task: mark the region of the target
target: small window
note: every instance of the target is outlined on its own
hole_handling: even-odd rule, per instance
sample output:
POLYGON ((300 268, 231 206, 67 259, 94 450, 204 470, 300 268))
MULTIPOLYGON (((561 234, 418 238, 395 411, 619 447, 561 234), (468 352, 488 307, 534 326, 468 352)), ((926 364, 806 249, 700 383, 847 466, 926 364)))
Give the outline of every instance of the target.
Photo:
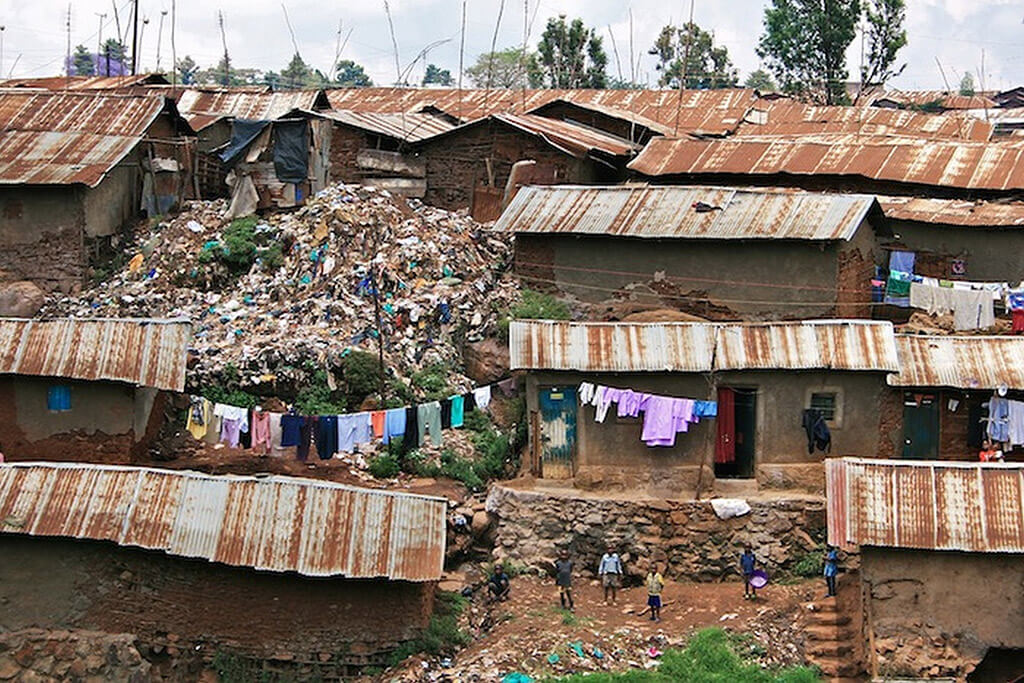
POLYGON ((65 385, 55 385, 48 388, 47 397, 47 407, 49 411, 62 412, 71 410, 71 394, 70 387, 65 385))
POLYGON ((834 422, 837 412, 837 397, 835 392, 816 392, 811 394, 809 408, 818 410, 827 422, 834 422))

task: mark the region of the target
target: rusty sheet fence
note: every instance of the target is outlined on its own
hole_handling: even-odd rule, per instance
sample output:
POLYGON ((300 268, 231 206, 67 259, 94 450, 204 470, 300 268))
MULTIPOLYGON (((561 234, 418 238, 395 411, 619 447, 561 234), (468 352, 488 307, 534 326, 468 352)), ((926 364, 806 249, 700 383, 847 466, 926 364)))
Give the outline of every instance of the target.
POLYGON ((254 569, 317 576, 433 581, 440 577, 444 559, 447 501, 439 498, 350 487, 323 481, 280 476, 252 477, 207 475, 195 472, 71 463, 16 463, 0 466, 0 533, 101 540, 254 569))
POLYGON ((828 528, 829 543, 847 548, 861 545, 975 552, 1024 553, 1024 464, 970 463, 930 461, 904 461, 843 458, 826 461, 828 528))

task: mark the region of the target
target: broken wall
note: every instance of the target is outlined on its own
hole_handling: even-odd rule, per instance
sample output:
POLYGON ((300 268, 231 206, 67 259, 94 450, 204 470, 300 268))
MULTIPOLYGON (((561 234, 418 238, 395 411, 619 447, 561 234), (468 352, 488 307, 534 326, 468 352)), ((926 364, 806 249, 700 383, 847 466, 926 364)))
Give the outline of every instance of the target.
POLYGON ((433 606, 434 584, 395 581, 319 578, 256 571, 100 542, 4 535, 0 537, 0 624, 11 630, 31 627, 77 629, 134 634, 141 647, 172 646, 184 651, 211 653, 219 649, 253 657, 290 658, 296 661, 318 660, 321 652, 333 657, 343 654, 377 656, 414 637, 428 622, 433 606))
POLYGON ((45 291, 71 293, 79 292, 87 271, 88 260, 84 250, 84 232, 86 224, 85 201, 86 189, 76 186, 31 186, 10 185, 0 187, 0 268, 9 280, 30 280, 45 291))
POLYGON ((969 673, 991 647, 1014 649, 1024 648, 1024 555, 1003 553, 973 553, 870 547, 861 547, 861 574, 864 586, 868 632, 869 671, 878 676, 961 677, 969 673))

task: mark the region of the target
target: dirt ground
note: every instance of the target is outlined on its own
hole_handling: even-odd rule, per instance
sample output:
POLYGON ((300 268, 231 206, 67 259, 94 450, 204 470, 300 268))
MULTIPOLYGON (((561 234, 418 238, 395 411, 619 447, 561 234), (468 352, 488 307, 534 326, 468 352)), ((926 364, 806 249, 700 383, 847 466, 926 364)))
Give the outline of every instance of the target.
POLYGON ((578 672, 627 669, 655 666, 657 659, 650 651, 684 646, 689 633, 702 628, 716 626, 752 636, 746 646, 765 665, 803 664, 802 603, 823 597, 824 587, 819 581, 807 581, 792 585, 768 585, 755 601, 743 600, 741 583, 668 583, 663 594, 664 606, 661 623, 649 621, 648 615, 637 616, 646 605, 646 592, 641 586, 620 590, 616 605, 604 605, 602 588, 594 581, 575 580, 576 611, 571 614, 561 611, 552 579, 532 577, 514 577, 509 601, 489 606, 478 591, 467 614, 474 641, 449 661, 418 657, 379 678, 383 681, 497 681, 510 672, 522 672, 537 678, 578 672))

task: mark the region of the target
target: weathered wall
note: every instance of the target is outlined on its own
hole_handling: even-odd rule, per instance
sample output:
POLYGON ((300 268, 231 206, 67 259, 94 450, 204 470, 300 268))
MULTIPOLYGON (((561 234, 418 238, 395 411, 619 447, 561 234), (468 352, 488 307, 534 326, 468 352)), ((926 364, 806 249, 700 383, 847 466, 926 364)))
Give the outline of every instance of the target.
POLYGON ((851 241, 838 243, 836 283, 836 297, 837 303, 835 314, 840 317, 872 318, 872 293, 871 280, 875 275, 875 263, 881 250, 877 249, 875 231, 866 227, 871 224, 866 222, 865 227, 857 231, 851 241))
POLYGON ((486 160, 490 160, 495 188, 503 192, 513 163, 529 158, 538 162, 537 176, 550 177, 553 183, 589 183, 613 179, 601 177, 594 163, 574 158, 547 145, 534 136, 488 120, 484 123, 424 144, 419 149, 426 163, 427 190, 425 197, 426 203, 452 210, 471 207, 474 188, 490 184, 486 160))
POLYGON ((1020 254, 1024 252, 1024 233, 1018 228, 1000 228, 941 226, 905 221, 896 221, 892 228, 900 237, 900 242, 910 250, 924 252, 919 254, 920 266, 915 267, 917 272, 934 277, 951 278, 950 265, 954 258, 964 259, 966 266, 966 279, 978 281, 1008 281, 1015 284, 1020 280, 1020 254))
POLYGON ((367 146, 367 136, 362 132, 346 126, 335 125, 332 133, 330 151, 330 172, 332 180, 348 183, 361 183, 361 176, 357 162, 358 152, 367 146))
MULTIPOLYGON (((823 458, 845 456, 874 457, 880 448, 882 418, 877 407, 888 390, 880 372, 746 371, 716 373, 717 386, 757 389, 755 461, 756 477, 761 485, 770 488, 800 488, 815 491, 824 490, 823 458), (827 455, 818 451, 808 455, 806 435, 801 426, 802 411, 808 406, 811 392, 837 390, 842 396, 842 422, 832 428, 832 449, 827 455)), ((577 418, 577 486, 617 490, 642 488, 656 495, 677 495, 696 486, 700 463, 712 463, 717 426, 714 419, 703 420, 688 432, 678 435, 675 447, 647 447, 640 439, 643 418, 616 418, 613 407, 603 423, 596 423, 594 406, 580 406, 577 418)), ((707 377, 698 373, 608 373, 532 372, 527 374, 527 410, 538 411, 538 388, 553 386, 577 386, 582 381, 673 396, 714 401, 716 395, 707 377)), ((702 486, 711 484, 712 477, 705 471, 702 486)))
POLYGON ((140 213, 139 205, 142 182, 138 160, 130 154, 125 160, 111 171, 97 187, 84 190, 85 233, 88 238, 109 236, 118 233, 125 224, 140 213))
POLYGON ((89 382, 66 379, 8 375, 0 377, 0 442, 7 457, 12 460, 81 460, 112 463, 129 463, 134 452, 147 447, 146 438, 155 435, 153 421, 162 415, 162 401, 158 400, 160 391, 111 382, 89 382), (71 387, 71 410, 58 412, 47 410, 47 390, 56 384, 71 387))
MULTIPOLYGON (((557 290, 586 302, 601 302, 626 292, 622 289, 634 283, 645 286, 629 294, 641 303, 682 310, 713 319, 775 320, 811 318, 836 315, 837 281, 848 288, 863 269, 857 260, 841 275, 837 244, 774 240, 759 241, 650 239, 592 236, 522 234, 515 239, 515 271, 533 289, 550 289, 553 278, 557 290), (658 271, 672 279, 655 277, 658 271)), ((867 287, 867 293, 844 294, 848 300, 870 301, 870 271, 860 288, 867 287)), ((844 307, 841 316, 851 317, 864 312, 863 307, 844 307)), ((873 265, 869 251, 864 257, 869 270, 873 265)), ((843 254, 857 253, 847 246, 843 254)))
POLYGON ((81 286, 87 262, 83 246, 83 234, 85 222, 84 189, 67 186, 2 186, 0 190, 0 268, 10 280, 30 280, 46 291, 76 292, 81 286))
POLYGON ((434 584, 375 580, 318 579, 232 567, 98 542, 2 535, 0 543, 0 625, 11 630, 30 627, 90 629, 110 633, 133 633, 142 646, 175 644, 179 649, 211 652, 221 648, 250 656, 274 658, 290 654, 296 661, 315 659, 318 653, 378 653, 414 636, 428 621, 433 602, 434 584))
POLYGON ((931 676, 966 676, 984 656, 988 647, 1024 648, 1024 556, 998 553, 984 554, 864 547, 861 551, 861 572, 867 598, 866 613, 869 631, 869 670, 878 675, 931 676))
POLYGON ((47 631, 40 629, 29 629, 4 632, 0 628, 0 680, 31 681, 127 681, 131 683, 141 683, 151 680, 151 664, 143 659, 135 646, 131 635, 123 634, 116 635, 87 631, 69 632, 65 630, 47 631))
POLYGON ((795 562, 816 548, 824 534, 825 504, 819 496, 751 502, 752 513, 725 521, 718 518, 707 501, 582 499, 537 491, 524 491, 492 484, 487 501, 487 511, 497 516, 496 558, 508 558, 517 563, 546 568, 555 558, 558 550, 567 548, 583 576, 595 576, 601 555, 610 542, 623 558, 626 574, 638 582, 646 572, 645 561, 652 559, 667 564, 666 573, 670 578, 709 581, 739 577, 738 561, 745 543, 749 543, 770 574, 791 568, 795 562))
POLYGON ((608 133, 614 136, 644 144, 653 136, 645 127, 635 125, 627 121, 568 103, 564 102, 554 102, 545 106, 540 115, 558 120, 567 120, 608 133))

